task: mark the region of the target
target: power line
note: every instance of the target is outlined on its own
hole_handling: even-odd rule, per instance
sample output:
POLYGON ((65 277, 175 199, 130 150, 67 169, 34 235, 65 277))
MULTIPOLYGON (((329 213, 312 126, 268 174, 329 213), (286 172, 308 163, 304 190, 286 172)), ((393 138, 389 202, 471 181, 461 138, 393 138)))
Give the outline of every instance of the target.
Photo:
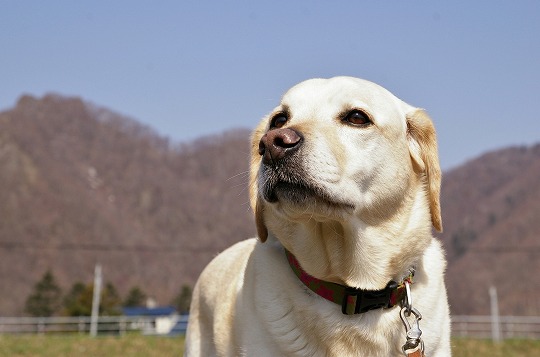
POLYGON ((169 245, 158 246, 156 245, 134 245, 112 244, 88 243, 64 243, 52 245, 37 245, 32 243, 7 241, 0 241, 0 248, 9 249, 40 250, 55 250, 88 251, 110 251, 133 252, 144 252, 167 253, 199 253, 214 254, 225 249, 226 247, 219 248, 211 247, 192 247, 169 245))
MULTIPOLYGON (((98 243, 63 243, 52 245, 37 245, 33 243, 9 241, 0 241, 0 248, 9 249, 44 250, 101 251, 147 252, 166 253, 190 253, 213 254, 225 250, 228 246, 215 248, 207 246, 197 247, 170 245, 157 245, 135 244, 130 245, 122 244, 98 243)), ((467 249, 464 253, 493 254, 536 253, 540 253, 540 246, 495 246, 491 247, 472 247, 467 249)))
POLYGON ((467 252, 476 253, 499 254, 522 253, 536 253, 540 252, 540 246, 524 246, 526 247, 518 246, 495 246, 493 247, 472 247, 467 249, 464 253, 469 253, 467 252))

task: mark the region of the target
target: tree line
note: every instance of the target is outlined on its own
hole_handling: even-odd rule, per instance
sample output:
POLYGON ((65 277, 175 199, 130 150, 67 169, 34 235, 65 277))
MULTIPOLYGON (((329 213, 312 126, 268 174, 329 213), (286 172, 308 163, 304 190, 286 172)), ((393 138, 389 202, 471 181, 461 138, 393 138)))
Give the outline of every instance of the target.
MULTIPOLYGON (((54 315, 73 316, 90 316, 92 311, 93 290, 94 288, 93 283, 75 282, 71 287, 68 292, 64 294, 54 275, 49 269, 34 286, 32 291, 25 301, 25 312, 30 315, 36 317, 49 317, 54 315)), ((132 287, 123 300, 114 285, 110 282, 106 282, 101 292, 99 311, 99 315, 112 316, 122 315, 122 307, 138 307, 145 306, 148 295, 138 286, 132 287)), ((175 307, 179 313, 185 313, 189 312, 192 290, 189 285, 182 285, 178 293, 169 304, 175 307)))

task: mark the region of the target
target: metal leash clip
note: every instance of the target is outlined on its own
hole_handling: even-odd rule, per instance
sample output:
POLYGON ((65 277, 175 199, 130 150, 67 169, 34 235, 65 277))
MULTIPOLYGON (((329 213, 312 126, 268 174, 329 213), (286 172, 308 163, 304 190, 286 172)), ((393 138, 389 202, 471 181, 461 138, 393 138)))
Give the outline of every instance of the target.
POLYGON ((409 283, 405 281, 406 287, 406 299, 403 307, 400 312, 400 316, 403 323, 405 327, 406 333, 406 342, 402 347, 402 351, 406 356, 416 351, 420 350, 423 356, 424 348, 424 344, 421 338, 422 332, 419 327, 419 322, 422 318, 422 316, 418 310, 412 306, 412 299, 410 291, 409 283), (414 315, 414 322, 412 326, 408 319, 411 314, 414 315))

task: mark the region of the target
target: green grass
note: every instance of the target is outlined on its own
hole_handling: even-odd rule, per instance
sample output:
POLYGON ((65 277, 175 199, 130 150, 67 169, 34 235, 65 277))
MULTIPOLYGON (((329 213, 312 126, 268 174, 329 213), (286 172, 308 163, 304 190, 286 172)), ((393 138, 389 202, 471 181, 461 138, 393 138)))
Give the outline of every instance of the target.
POLYGON ((453 356, 466 357, 501 357, 505 356, 520 357, 527 357, 540 356, 540 340, 508 340, 498 343, 494 343, 490 340, 479 340, 459 338, 452 339, 452 346, 453 356))
POLYGON ((184 337, 170 337, 144 336, 137 334, 128 334, 123 336, 108 336, 93 338, 86 335, 0 335, 0 356, 20 357, 41 356, 59 357, 90 356, 94 357, 109 356, 132 356, 137 357, 156 356, 182 356, 184 345, 184 337))
MULTIPOLYGON (((169 337, 143 336, 136 334, 129 334, 121 337, 103 337, 91 338, 86 335, 0 335, 0 356, 26 357, 33 356, 67 357, 78 356, 142 356, 182 356, 184 345, 184 337, 169 337)), ((540 356, 540 340, 509 340, 496 344, 488 340, 478 340, 457 338, 452 340, 453 356, 464 357, 497 357, 501 356, 523 357, 540 356)))

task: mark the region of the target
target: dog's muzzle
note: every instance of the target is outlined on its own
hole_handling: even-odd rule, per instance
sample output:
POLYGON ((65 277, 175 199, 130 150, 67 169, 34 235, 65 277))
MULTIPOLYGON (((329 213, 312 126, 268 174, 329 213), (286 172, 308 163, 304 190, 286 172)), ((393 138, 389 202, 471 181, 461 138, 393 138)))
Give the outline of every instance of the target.
POLYGON ((261 139, 259 143, 259 151, 262 161, 260 177, 262 178, 261 190, 264 198, 269 202, 278 202, 278 190, 281 194, 281 197, 294 201, 302 201, 306 196, 307 181, 306 173, 299 159, 301 155, 301 149, 304 139, 301 133, 290 128, 276 128, 268 131, 261 139))

